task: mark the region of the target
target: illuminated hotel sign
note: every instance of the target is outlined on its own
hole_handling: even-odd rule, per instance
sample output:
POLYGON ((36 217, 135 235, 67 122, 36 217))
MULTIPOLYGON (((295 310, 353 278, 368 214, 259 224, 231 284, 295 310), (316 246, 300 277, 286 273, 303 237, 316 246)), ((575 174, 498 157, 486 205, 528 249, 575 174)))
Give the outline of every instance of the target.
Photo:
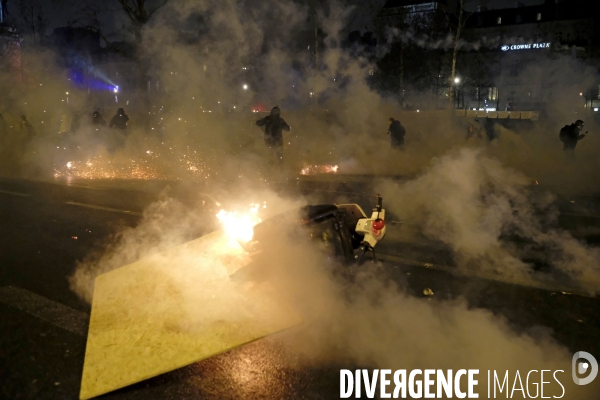
POLYGON ((534 49, 546 49, 551 47, 551 43, 549 42, 545 42, 547 43, 533 43, 525 44, 507 45, 503 45, 499 48, 503 51, 523 50, 534 49))
POLYGON ((435 11, 437 8, 437 2, 427 2, 429 3, 424 3, 412 5, 407 5, 402 7, 408 12, 411 13, 422 13, 435 11))

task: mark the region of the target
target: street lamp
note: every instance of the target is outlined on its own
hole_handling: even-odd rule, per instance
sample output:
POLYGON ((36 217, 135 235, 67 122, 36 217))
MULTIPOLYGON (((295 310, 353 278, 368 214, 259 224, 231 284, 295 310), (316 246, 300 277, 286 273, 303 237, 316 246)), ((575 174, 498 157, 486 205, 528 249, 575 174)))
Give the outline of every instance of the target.
POLYGON ((458 109, 460 106, 460 89, 459 87, 460 79, 459 77, 455 77, 454 82, 456 86, 454 90, 455 90, 456 95, 456 99, 457 103, 456 104, 458 109))
POLYGON ((246 84, 243 85, 243 90, 247 90, 248 89, 248 85, 246 84))

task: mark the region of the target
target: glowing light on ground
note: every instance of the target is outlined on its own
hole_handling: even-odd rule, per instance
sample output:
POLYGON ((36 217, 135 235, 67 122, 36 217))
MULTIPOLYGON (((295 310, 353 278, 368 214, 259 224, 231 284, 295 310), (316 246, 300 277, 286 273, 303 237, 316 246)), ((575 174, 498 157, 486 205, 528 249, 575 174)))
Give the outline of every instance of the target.
MULTIPOLYGON (((230 239, 243 242, 250 242, 253 238, 253 227, 262 221, 258 213, 260 206, 259 204, 251 204, 250 209, 245 212, 229 212, 222 209, 216 215, 220 222, 225 232, 230 239)), ((263 208, 267 206, 264 204, 263 208)))

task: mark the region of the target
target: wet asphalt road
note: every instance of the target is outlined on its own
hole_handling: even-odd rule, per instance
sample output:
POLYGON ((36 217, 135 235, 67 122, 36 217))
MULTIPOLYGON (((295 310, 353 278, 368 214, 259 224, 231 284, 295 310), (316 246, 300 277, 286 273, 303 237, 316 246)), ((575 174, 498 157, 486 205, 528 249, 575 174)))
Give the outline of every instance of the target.
MULTIPOLYGON (((0 397, 14 399, 66 399, 78 397, 86 341, 85 324, 90 308, 69 289, 68 278, 75 269, 77 260, 81 260, 91 251, 102 247, 111 235, 126 226, 135 226, 140 220, 143 209, 158 198, 165 184, 111 184, 81 182, 71 185, 10 180, 1 180, 0 185, 0 365, 0 397), (60 324, 60 317, 68 321, 60 324)), ((339 398, 339 369, 349 367, 337 365, 313 365, 308 367, 285 351, 284 332, 212 358, 104 396, 117 399, 246 398, 339 398)), ((423 297, 422 288, 432 288, 436 300, 464 296, 472 306, 485 308, 505 317, 516 330, 527 330, 538 325, 549 327, 557 340, 573 351, 584 350, 600 355, 600 303, 597 299, 455 275, 443 270, 424 268, 416 264, 388 261, 383 263, 388 275, 415 296, 423 297)), ((370 193, 357 189, 361 185, 303 182, 293 185, 296 191, 307 193, 323 201, 334 201, 343 191, 365 207, 370 206, 370 193)), ((564 224, 592 224, 594 219, 571 212, 564 224)))

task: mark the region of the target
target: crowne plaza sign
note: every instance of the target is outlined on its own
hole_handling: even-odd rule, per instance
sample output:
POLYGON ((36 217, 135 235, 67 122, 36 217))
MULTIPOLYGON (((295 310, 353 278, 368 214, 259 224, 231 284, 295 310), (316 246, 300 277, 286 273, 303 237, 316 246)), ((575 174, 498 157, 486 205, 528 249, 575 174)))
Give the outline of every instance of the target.
POLYGON ((503 45, 499 48, 503 51, 523 50, 534 49, 546 49, 551 47, 551 43, 549 42, 544 42, 542 43, 533 43, 523 44, 507 45, 503 45))

